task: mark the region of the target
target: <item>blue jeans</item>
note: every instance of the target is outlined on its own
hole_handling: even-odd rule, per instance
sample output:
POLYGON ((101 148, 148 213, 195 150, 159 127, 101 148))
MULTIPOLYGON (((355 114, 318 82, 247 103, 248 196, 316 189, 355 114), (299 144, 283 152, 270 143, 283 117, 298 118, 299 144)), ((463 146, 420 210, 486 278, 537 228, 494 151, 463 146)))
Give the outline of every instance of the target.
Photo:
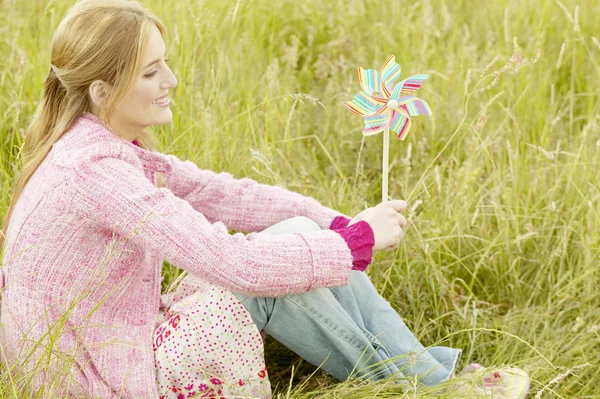
MULTIPOLYGON (((319 288, 302 294, 273 298, 251 297, 236 293, 237 297, 249 312, 259 330, 263 330, 307 361, 319 367, 342 382, 353 375, 374 380, 391 377, 405 383, 407 377, 417 377, 424 385, 434 385, 450 378, 454 373, 461 350, 440 346, 425 348, 407 327, 402 319, 385 299, 379 295, 365 272, 353 271, 348 285, 331 288, 319 288)), ((283 221, 265 229, 263 233, 276 234, 288 232, 307 232, 321 229, 317 223, 306 217, 296 217, 283 221)))

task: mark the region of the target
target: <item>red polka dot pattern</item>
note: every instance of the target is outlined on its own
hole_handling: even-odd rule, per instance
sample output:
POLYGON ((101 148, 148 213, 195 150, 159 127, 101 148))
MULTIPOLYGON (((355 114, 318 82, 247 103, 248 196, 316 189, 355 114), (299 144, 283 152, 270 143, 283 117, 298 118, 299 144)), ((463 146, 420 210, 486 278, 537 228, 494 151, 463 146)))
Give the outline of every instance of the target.
POLYGON ((230 291, 210 284, 192 276, 187 276, 181 283, 161 314, 155 334, 153 344, 159 394, 161 399, 210 398, 271 398, 271 389, 264 361, 263 340, 249 313, 230 291))

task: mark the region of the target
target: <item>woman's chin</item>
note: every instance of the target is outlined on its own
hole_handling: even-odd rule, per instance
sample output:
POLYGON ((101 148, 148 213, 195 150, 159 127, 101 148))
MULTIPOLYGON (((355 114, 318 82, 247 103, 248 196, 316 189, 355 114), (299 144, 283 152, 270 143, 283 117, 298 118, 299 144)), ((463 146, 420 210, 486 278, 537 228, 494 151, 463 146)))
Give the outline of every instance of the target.
POLYGON ((166 124, 171 122, 173 118, 173 115, 170 109, 169 109, 158 112, 153 119, 154 119, 155 123, 152 124, 154 125, 159 125, 166 124))

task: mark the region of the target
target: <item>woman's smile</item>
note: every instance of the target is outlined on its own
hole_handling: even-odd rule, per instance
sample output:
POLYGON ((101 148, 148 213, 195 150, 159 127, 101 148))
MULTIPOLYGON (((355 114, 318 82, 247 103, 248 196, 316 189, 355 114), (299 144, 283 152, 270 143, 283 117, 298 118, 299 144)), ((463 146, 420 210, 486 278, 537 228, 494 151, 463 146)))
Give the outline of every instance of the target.
POLYGON ((152 104, 162 107, 166 107, 168 106, 170 102, 169 98, 165 96, 152 102, 152 104))

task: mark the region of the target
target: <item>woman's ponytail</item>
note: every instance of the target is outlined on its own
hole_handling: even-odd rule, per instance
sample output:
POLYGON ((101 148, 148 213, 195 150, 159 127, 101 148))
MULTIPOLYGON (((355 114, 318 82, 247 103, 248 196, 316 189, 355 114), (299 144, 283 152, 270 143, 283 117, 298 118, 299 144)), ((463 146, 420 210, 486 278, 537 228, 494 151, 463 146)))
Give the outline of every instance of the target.
POLYGON ((52 146, 60 136, 57 132, 65 123, 64 113, 69 107, 65 107, 67 100, 67 90, 52 66, 43 85, 41 100, 26 131, 23 145, 21 151, 21 170, 14 184, 14 193, 8 211, 3 220, 0 237, 0 248, 4 247, 7 234, 8 225, 16 200, 20 195, 32 175, 45 158, 52 146))

